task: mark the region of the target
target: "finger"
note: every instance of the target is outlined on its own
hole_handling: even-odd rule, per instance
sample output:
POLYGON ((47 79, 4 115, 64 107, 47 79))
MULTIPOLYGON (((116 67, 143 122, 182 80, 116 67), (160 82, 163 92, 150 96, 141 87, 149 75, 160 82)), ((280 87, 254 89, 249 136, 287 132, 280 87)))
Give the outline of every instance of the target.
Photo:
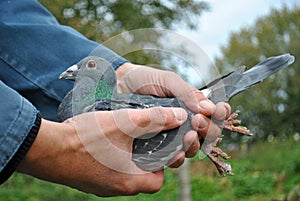
POLYGON ((215 104, 213 104, 210 100, 206 99, 208 100, 203 100, 200 102, 199 103, 199 112, 197 113, 200 113, 206 116, 210 116, 214 114, 217 108, 215 104))
POLYGON ((179 126, 186 121, 188 116, 186 111, 181 108, 173 108, 156 107, 147 109, 139 110, 134 109, 122 110, 117 110, 113 112, 114 120, 119 129, 125 134, 135 138, 139 137, 145 134, 152 133, 157 133, 163 130, 167 130, 175 128, 179 126))
POLYGON ((184 144, 185 156, 189 158, 190 158, 196 155, 200 147, 200 144, 197 132, 195 131, 189 131, 184 137, 184 144))
POLYGON ((120 175, 120 179, 119 190, 121 195, 135 195, 139 193, 154 193, 160 190, 163 184, 164 174, 163 170, 162 170, 152 173, 147 173, 136 175, 120 175))
POLYGON ((198 151, 200 147, 200 144, 198 136, 196 132, 194 131, 190 131, 185 135, 184 140, 184 150, 188 150, 186 152, 182 151, 181 151, 178 153, 169 161, 168 166, 172 168, 177 168, 181 166, 184 163, 185 157, 189 157, 190 158, 194 156, 198 151))
POLYGON ((224 102, 224 105, 226 109, 226 118, 224 119, 227 119, 231 114, 231 107, 228 103, 224 102))
MULTIPOLYGON (((151 84, 149 84, 148 88, 155 88, 156 94, 157 95, 163 97, 176 97, 180 99, 189 109, 195 113, 197 113, 201 112, 201 109, 198 103, 202 101, 203 100, 208 100, 201 91, 191 86, 187 83, 177 74, 173 72, 169 71, 161 71, 155 70, 157 79, 151 84), (157 84, 152 84, 155 83, 157 84)), ((141 85, 139 85, 145 87, 145 84, 141 85)))
MULTIPOLYGON (((189 109, 195 113, 203 113, 208 116, 214 113, 206 108, 202 109, 199 104, 202 100, 208 100, 202 92, 186 83, 179 75, 173 72, 169 71, 164 71, 143 66, 144 67, 139 67, 131 67, 131 70, 127 71, 125 75, 118 81, 118 90, 124 93, 132 92, 142 94, 151 94, 156 95, 162 97, 176 97, 180 99, 189 109), (141 79, 137 79, 138 75, 148 75, 141 79)), ((125 74, 119 72, 117 74, 125 74)), ((121 70, 124 70, 122 66, 121 70)))
POLYGON ((177 168, 181 166, 184 162, 185 158, 185 152, 183 151, 178 152, 168 163, 167 166, 171 168, 177 168))
POLYGON ((216 108, 214 113, 213 116, 216 120, 222 121, 225 120, 228 114, 227 115, 228 109, 227 107, 226 109, 227 105, 226 107, 224 102, 220 102, 216 104, 216 108))
POLYGON ((140 190, 140 192, 145 193, 151 194, 159 191, 162 187, 164 179, 164 172, 165 171, 161 170, 153 173, 148 173, 144 175, 141 175, 139 182, 140 190))
POLYGON ((191 86, 184 81, 181 77, 176 74, 175 75, 173 74, 174 79, 170 76, 166 76, 167 80, 172 78, 172 81, 168 81, 169 85, 168 91, 170 91, 169 96, 171 96, 178 97, 189 109, 195 113, 200 113, 204 114, 208 116, 213 114, 215 107, 213 103, 207 99, 205 95, 199 90, 191 86), (202 101, 208 101, 208 103, 205 103, 201 104, 202 101))
POLYGON ((213 121, 204 115, 198 114, 194 116, 192 120, 192 126, 205 140, 212 141, 216 139, 221 134, 221 130, 217 124, 213 123, 213 121))
MULTIPOLYGON (((202 93, 202 92, 190 86, 185 83, 186 86, 184 90, 180 90, 179 93, 180 93, 177 97, 192 111, 195 113, 203 113, 207 115, 211 115, 210 108, 213 107, 213 104, 210 105, 206 104, 204 108, 200 103, 203 101, 209 101, 202 93), (205 107, 209 106, 208 107, 208 108, 205 107)), ((183 87, 180 87, 180 89, 183 89, 183 87)))

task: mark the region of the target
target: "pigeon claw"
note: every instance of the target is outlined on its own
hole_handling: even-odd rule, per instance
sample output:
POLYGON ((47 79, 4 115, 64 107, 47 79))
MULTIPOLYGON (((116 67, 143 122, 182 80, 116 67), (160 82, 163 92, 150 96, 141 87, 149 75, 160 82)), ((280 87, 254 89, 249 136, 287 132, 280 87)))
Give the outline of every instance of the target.
POLYGON ((226 163, 218 158, 221 157, 226 160, 230 158, 226 153, 221 150, 221 148, 217 147, 220 142, 221 142, 222 138, 218 137, 215 141, 210 143, 206 143, 202 146, 202 150, 207 156, 215 165, 220 175, 225 176, 226 174, 229 175, 233 175, 232 170, 230 164, 226 163))
MULTIPOLYGON (((225 162, 218 157, 222 157, 225 161, 231 157, 226 153, 219 147, 217 146, 221 143, 222 139, 222 136, 221 136, 217 138, 212 142, 205 141, 202 146, 202 150, 207 156, 215 165, 218 171, 222 176, 229 175, 233 175, 231 165, 225 162)), ((241 121, 237 119, 239 111, 235 111, 237 112, 232 113, 225 121, 223 124, 223 129, 233 132, 239 133, 245 135, 250 136, 254 135, 246 128, 247 127, 241 126, 241 121)))
POLYGON ((239 111, 237 109, 237 111, 231 114, 225 121, 223 127, 223 129, 227 130, 231 132, 234 132, 249 136, 253 136, 253 135, 247 127, 239 125, 241 124, 241 121, 237 119, 239 111))

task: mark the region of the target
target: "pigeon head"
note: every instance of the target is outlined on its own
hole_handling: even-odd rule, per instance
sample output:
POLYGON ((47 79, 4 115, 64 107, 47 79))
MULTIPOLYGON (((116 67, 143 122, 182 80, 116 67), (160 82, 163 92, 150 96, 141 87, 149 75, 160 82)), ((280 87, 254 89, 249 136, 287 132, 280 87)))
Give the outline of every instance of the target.
POLYGON ((94 102, 98 100, 112 98, 115 93, 116 89, 116 76, 115 72, 110 63, 100 57, 94 56, 88 56, 80 61, 76 64, 70 67, 59 76, 60 79, 74 80, 74 86, 72 90, 66 95, 65 100, 61 101, 64 103, 60 108, 66 114, 65 110, 68 110, 68 116, 73 115, 79 114, 86 111, 86 108, 94 102))
POLYGON ((94 56, 88 56, 80 61, 76 64, 71 66, 67 70, 60 74, 59 79, 64 79, 73 80, 75 81, 79 76, 83 77, 87 77, 94 78, 98 80, 109 80, 115 77, 115 73, 111 65, 107 61, 100 57, 94 56))

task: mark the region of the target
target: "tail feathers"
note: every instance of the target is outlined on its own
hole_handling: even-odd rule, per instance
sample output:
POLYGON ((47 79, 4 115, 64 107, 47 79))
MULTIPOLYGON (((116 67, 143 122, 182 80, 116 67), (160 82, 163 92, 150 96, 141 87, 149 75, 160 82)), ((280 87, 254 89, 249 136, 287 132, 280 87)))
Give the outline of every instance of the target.
POLYGON ((251 68, 250 70, 246 71, 246 67, 240 67, 235 71, 221 77, 213 81, 204 87, 199 90, 204 90, 209 92, 207 97, 213 102, 215 103, 223 101, 227 101, 234 96, 239 93, 262 81, 266 78, 293 63, 295 59, 293 55, 287 54, 282 55, 268 58, 251 68))
POLYGON ((283 54, 283 55, 267 58, 267 59, 261 62, 250 69, 244 73, 244 74, 252 79, 252 80, 261 81, 266 78, 284 68, 288 66, 293 63, 295 59, 294 56, 293 56, 289 54, 283 54))

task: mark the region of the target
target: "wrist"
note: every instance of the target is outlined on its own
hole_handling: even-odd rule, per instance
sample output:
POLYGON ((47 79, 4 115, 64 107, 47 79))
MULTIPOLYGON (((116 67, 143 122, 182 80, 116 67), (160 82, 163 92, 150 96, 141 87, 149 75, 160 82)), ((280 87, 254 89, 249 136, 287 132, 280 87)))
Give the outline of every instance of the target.
POLYGON ((41 117, 39 113, 36 116, 36 118, 34 124, 30 130, 27 136, 22 143, 17 151, 9 162, 4 168, 1 172, 0 177, 0 184, 1 184, 7 180, 19 166, 26 155, 28 151, 32 145, 37 135, 40 128, 41 122, 41 117))
POLYGON ((64 156, 65 150, 69 148, 70 143, 68 143, 68 136, 74 133, 74 129, 66 124, 53 122, 43 119, 42 119, 40 128, 37 136, 35 140, 17 170, 19 172, 31 175, 35 177, 47 180, 53 181, 53 178, 58 175, 61 170, 63 161, 60 159, 64 156))

